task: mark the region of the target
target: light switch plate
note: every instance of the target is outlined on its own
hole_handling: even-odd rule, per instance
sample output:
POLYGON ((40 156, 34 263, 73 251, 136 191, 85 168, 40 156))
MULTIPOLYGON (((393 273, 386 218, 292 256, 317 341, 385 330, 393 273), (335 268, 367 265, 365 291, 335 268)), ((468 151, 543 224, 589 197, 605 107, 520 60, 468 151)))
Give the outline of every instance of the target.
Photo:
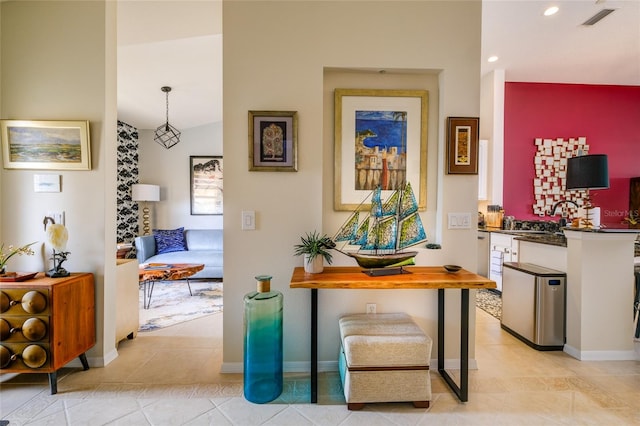
POLYGON ((255 230, 255 211, 242 211, 242 230, 255 230))
POLYGON ((47 217, 51 217, 54 221, 55 224, 58 224, 65 225, 65 212, 63 211, 57 211, 55 212, 47 212, 46 215, 47 217))
POLYGON ((448 229, 471 229, 471 213, 448 213, 448 229))

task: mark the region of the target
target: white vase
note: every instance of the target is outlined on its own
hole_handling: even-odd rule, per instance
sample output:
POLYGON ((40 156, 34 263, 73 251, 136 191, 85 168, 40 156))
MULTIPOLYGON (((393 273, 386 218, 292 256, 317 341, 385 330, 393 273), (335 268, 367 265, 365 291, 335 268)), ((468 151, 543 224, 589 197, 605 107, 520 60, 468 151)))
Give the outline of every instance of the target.
POLYGON ((323 258, 321 255, 317 256, 311 261, 309 261, 309 255, 304 255, 304 269, 306 273, 310 273, 314 274, 323 272, 323 258))

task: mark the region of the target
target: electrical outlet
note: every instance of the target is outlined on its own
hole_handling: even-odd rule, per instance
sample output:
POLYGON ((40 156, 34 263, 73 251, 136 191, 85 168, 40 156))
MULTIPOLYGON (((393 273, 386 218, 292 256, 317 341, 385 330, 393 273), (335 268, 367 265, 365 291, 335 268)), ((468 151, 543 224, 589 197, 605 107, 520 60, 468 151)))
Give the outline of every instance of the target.
POLYGON ((471 229, 471 213, 448 213, 448 229, 471 229))
POLYGON ((374 303, 367 303, 366 306, 366 313, 369 314, 375 314, 376 312, 376 304, 374 303))

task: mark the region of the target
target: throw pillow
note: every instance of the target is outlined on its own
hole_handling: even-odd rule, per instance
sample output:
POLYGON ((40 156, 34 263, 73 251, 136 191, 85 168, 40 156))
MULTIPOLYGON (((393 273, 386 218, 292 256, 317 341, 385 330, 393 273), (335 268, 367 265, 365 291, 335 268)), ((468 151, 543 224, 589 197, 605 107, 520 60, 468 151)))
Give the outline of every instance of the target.
POLYGON ((159 254, 187 250, 187 248, 184 236, 184 226, 173 230, 164 230, 154 229, 153 232, 156 245, 156 254, 159 254))

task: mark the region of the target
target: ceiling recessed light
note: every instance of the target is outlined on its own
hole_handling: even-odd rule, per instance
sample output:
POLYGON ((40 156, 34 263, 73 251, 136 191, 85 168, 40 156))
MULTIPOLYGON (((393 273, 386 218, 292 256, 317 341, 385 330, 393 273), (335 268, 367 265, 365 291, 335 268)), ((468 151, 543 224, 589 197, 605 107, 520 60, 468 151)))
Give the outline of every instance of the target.
POLYGON ((488 58, 488 62, 492 63, 497 61, 499 59, 498 56, 493 55, 488 58))
POLYGON ((544 11, 544 16, 550 16, 556 14, 559 10, 560 9, 556 6, 551 6, 544 11))

